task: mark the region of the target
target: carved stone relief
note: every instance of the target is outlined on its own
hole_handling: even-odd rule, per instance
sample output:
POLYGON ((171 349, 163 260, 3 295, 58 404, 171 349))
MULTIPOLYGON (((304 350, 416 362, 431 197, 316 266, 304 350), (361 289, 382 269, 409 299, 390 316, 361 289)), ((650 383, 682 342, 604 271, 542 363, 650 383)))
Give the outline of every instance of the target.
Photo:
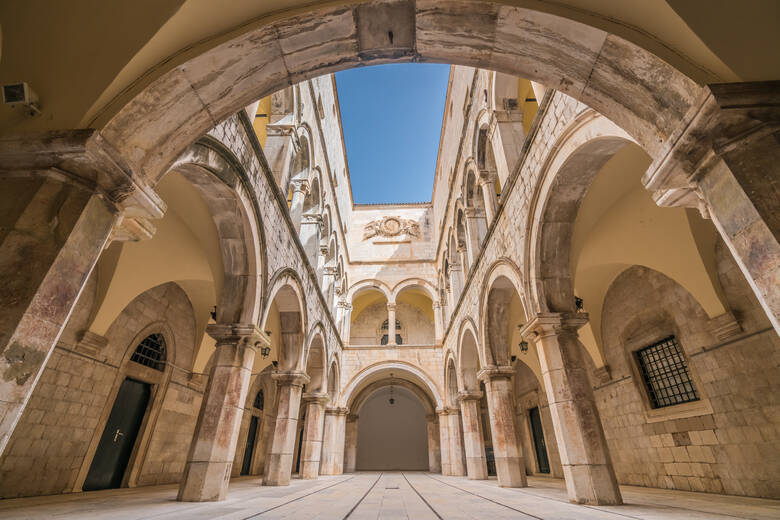
POLYGON ((372 221, 364 226, 364 230, 363 241, 375 237, 395 237, 405 234, 414 237, 419 237, 420 232, 419 225, 416 221, 397 217, 391 216, 372 221))

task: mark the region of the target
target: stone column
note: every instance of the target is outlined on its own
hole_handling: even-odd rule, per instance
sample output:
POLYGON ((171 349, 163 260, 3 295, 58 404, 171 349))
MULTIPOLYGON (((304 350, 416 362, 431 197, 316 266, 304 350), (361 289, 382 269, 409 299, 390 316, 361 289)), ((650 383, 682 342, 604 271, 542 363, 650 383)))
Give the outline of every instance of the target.
POLYGON ((478 377, 485 385, 491 428, 492 441, 499 486, 504 487, 527 487, 524 463, 515 424, 514 400, 512 380, 514 369, 509 366, 489 366, 478 372, 478 377))
POLYGON ((479 172, 479 176, 478 183, 482 190, 487 224, 489 226, 495 217, 497 209, 497 203, 495 189, 495 183, 496 173, 485 170, 479 172))
POLYGON ((356 471, 357 444, 358 436, 358 416, 353 414, 349 414, 346 419, 345 436, 345 447, 344 468, 344 472, 348 473, 352 473, 356 471))
POLYGON ((447 476, 453 475, 450 460, 450 451, 448 410, 446 409, 437 409, 436 411, 439 421, 439 430, 441 471, 442 475, 447 476))
POLYGON ((0 300, 4 308, 0 316, 0 455, 4 449, 83 288, 105 246, 112 240, 138 240, 150 238, 155 230, 149 219, 161 218, 165 210, 165 203, 138 177, 132 177, 126 169, 120 168, 99 139, 94 140, 94 130, 79 130, 48 135, 41 139, 29 137, 0 139, 0 173, 4 187, 0 191, 0 202, 4 215, 0 237, 0 300))
POLYGON ((341 325, 341 335, 342 341, 345 345, 349 344, 351 332, 351 317, 352 307, 351 303, 345 303, 343 304, 344 308, 343 315, 341 325))
POLYGON ((440 435, 438 428, 437 416, 434 414, 430 414, 426 416, 427 424, 427 437, 428 447, 429 471, 433 473, 438 473, 442 471, 441 462, 440 435))
POLYGON ((461 423, 460 413, 457 409, 451 408, 446 408, 440 412, 440 432, 442 423, 447 423, 443 431, 447 433, 441 433, 442 449, 442 468, 447 463, 449 470, 448 475, 457 476, 466 476, 465 454, 463 448, 463 441, 461 433, 461 423), (447 451, 446 457, 443 453, 447 451))
POLYGON ((328 393, 307 393, 303 395, 303 400, 306 404, 306 415, 301 455, 301 464, 300 475, 302 479, 314 479, 318 478, 322 449, 322 445, 324 425, 324 408, 329 399, 328 393))
POLYGON ((644 186, 653 192, 657 204, 661 206, 697 207, 704 216, 711 219, 760 302, 776 332, 780 334, 780 225, 778 206, 778 186, 780 182, 780 147, 778 143, 780 81, 718 84, 706 86, 696 103, 686 115, 680 130, 673 135, 643 177, 644 186))
POLYGON ((450 264, 450 282, 452 298, 452 302, 453 308, 456 306, 461 294, 463 285, 463 281, 462 268, 461 264, 450 264))
POLYGON ((269 451, 273 433, 275 426, 275 417, 269 409, 271 404, 266 402, 266 408, 263 412, 260 431, 258 437, 260 440, 259 445, 256 449, 256 453, 252 465, 252 475, 265 474, 267 457, 269 451))
POLYGON ((387 303, 388 317, 388 345, 396 345, 396 329, 395 325, 396 319, 396 303, 387 303))
MULTIPOLYGON (((322 292, 326 299, 326 303, 330 306, 332 305, 332 301, 327 301, 328 294, 336 279, 337 271, 336 267, 329 266, 325 266, 322 270, 322 292)), ((338 318, 336 318, 336 322, 338 323, 338 318)))
POLYGON ((216 340, 216 349, 209 379, 202 403, 179 490, 177 501, 208 501, 223 500, 226 496, 243 414, 243 405, 246 399, 256 350, 269 343, 267 338, 254 324, 210 324, 205 331, 216 340))
MULTIPOLYGON (((275 179, 280 187, 284 189, 285 183, 290 173, 289 171, 292 161, 290 160, 291 152, 295 147, 293 143, 294 126, 281 124, 267 124, 266 129, 267 135, 265 143, 263 146, 263 152, 275 179)), ((254 122, 255 116, 254 114, 250 117, 254 122)), ((288 193, 284 193, 285 198, 288 193)))
POLYGON ((442 307, 441 302, 437 300, 433 302, 434 323, 435 339, 435 344, 441 344, 443 340, 444 332, 443 327, 442 312, 442 307))
POLYGON ((480 418, 480 400, 482 396, 482 392, 461 392, 457 397, 460 404, 463 429, 463 439, 465 451, 467 475, 469 479, 480 480, 488 478, 484 440, 480 418))
POLYGON ((320 233, 322 222, 322 216, 318 214, 307 213, 302 215, 302 219, 300 224, 299 235, 301 243, 312 267, 316 270, 317 266, 317 254, 319 249, 320 233))
POLYGON ((588 322, 588 313, 542 313, 533 318, 523 329, 522 335, 536 341, 545 389, 547 395, 570 501, 587 504, 621 504, 622 500, 616 479, 591 385, 583 358, 585 348, 578 339, 577 330, 588 322))
POLYGON ((466 227, 469 240, 469 250, 471 254, 470 265, 474 263, 480 251, 482 242, 487 232, 484 210, 471 207, 465 208, 464 212, 466 217, 466 227))
POLYGON ((302 388, 310 379, 305 373, 298 371, 290 371, 288 372, 277 372, 271 375, 277 382, 278 387, 277 392, 278 397, 277 412, 274 432, 269 453, 268 468, 264 476, 263 485, 274 486, 289 485, 292 469, 302 388))
POLYGON ((343 408, 326 407, 325 412, 325 419, 322 460, 320 468, 320 474, 325 475, 338 475, 343 473, 344 454, 345 442, 346 417, 349 409, 343 408))
POLYGON ((309 190, 309 181, 304 179, 305 180, 295 180, 291 181, 291 186, 293 193, 290 208, 290 216, 296 232, 300 233, 303 214, 303 209, 305 197, 309 190))

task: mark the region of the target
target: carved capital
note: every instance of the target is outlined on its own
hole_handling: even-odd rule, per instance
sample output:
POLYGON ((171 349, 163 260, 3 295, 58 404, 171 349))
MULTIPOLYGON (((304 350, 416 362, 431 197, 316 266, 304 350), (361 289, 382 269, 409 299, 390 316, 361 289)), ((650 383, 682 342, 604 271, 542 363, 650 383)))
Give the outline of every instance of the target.
POLYGON ((468 401, 472 400, 477 401, 483 397, 483 393, 479 391, 463 391, 458 393, 457 398, 458 401, 468 401))
POLYGON ((520 333, 523 338, 527 340, 533 340, 539 337, 544 337, 550 335, 556 335, 563 332, 574 332, 589 322, 589 314, 584 312, 578 313, 539 313, 534 317, 522 328, 520 333))
POLYGON ((302 386, 310 382, 310 377, 305 372, 299 371, 276 371, 271 374, 271 377, 281 386, 302 386))
POLYGON ((302 401, 306 403, 314 403, 324 405, 328 403, 330 399, 329 395, 325 392, 307 392, 302 395, 302 401))
POLYGON ((216 341, 216 346, 241 344, 249 348, 255 349, 270 346, 270 339, 260 328, 253 324, 222 324, 216 323, 206 325, 206 333, 216 341))
POLYGON ((488 365, 477 373, 478 380, 486 383, 489 381, 496 379, 507 379, 512 377, 515 372, 514 368, 510 366, 504 366, 488 365))
POLYGON ((292 189, 294 193, 300 193, 304 195, 308 194, 310 190, 310 182, 306 179, 299 179, 297 180, 292 180, 290 184, 292 189))
POLYGON ((397 304, 388 302, 387 305, 388 312, 389 311, 395 311, 397 307, 397 304))
POLYGON ((328 415, 340 415, 347 416, 349 413, 349 409, 345 407, 333 407, 330 406, 326 407, 325 412, 328 415))

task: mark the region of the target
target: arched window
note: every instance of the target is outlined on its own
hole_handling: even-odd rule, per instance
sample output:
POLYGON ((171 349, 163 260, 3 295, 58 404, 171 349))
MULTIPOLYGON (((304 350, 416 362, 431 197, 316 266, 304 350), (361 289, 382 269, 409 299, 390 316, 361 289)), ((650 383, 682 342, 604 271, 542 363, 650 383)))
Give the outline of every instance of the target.
POLYGON ((156 333, 148 336, 138 344, 131 358, 132 361, 159 371, 163 371, 165 366, 166 358, 166 353, 165 340, 161 334, 156 333))
MULTIPOLYGON (((389 340, 389 334, 388 330, 389 326, 389 320, 385 320, 382 325, 381 330, 382 330, 381 345, 387 345, 389 340)), ((396 332, 396 344, 400 345, 403 344, 402 337, 399 332, 403 329, 400 321, 396 319, 396 326, 395 324, 396 332)))
POLYGON ((264 408, 264 394, 262 389, 260 389, 257 393, 255 398, 254 400, 253 407, 259 410, 263 410, 264 408))

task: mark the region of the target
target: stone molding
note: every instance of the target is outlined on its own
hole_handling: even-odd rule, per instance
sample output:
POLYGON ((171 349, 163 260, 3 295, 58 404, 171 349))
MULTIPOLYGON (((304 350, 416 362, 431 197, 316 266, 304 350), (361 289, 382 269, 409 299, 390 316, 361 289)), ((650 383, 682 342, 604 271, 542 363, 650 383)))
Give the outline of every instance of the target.
POLYGON ((488 365, 477 373, 478 380, 486 383, 491 380, 495 379, 510 378, 515 374, 515 369, 512 367, 507 365, 503 366, 492 365, 488 365))
POLYGON ((743 328, 731 312, 727 312, 709 320, 707 325, 710 332, 720 341, 724 342, 736 337, 742 332, 743 328))
POLYGON ((471 400, 478 401, 483 397, 483 393, 480 391, 463 391, 458 393, 457 398, 458 402, 471 400))
POLYGON ((75 346, 75 350, 93 356, 104 349, 108 345, 109 341, 106 337, 92 332, 88 330, 85 330, 80 333, 79 341, 75 346))
POLYGON ((539 313, 535 316, 522 328, 520 334, 525 340, 557 334, 564 331, 570 331, 574 332, 589 322, 589 314, 585 312, 577 313, 539 313))
POLYGON ((214 339, 217 347, 225 345, 233 345, 241 343, 245 346, 255 349, 266 346, 270 346, 270 339, 260 328, 253 324, 208 324, 206 327, 206 333, 214 339))
POLYGON ((441 408, 437 408, 436 410, 436 414, 440 416, 445 416, 459 414, 460 410, 456 408, 452 407, 445 407, 441 408))
POLYGON ((302 386, 310 382, 310 377, 305 372, 293 370, 294 371, 276 371, 271 374, 271 378, 276 381, 279 386, 302 386))
POLYGON ((309 193, 310 188, 310 184, 308 179, 299 179, 297 180, 292 180, 290 183, 291 189, 292 187, 293 192, 299 192, 304 194, 304 196, 309 193))
POLYGON ((311 403, 316 403, 321 405, 325 405, 330 399, 329 393, 323 392, 305 392, 301 398, 302 402, 311 403))
POLYGON ((329 406, 325 408, 325 414, 330 415, 349 416, 349 408, 345 407, 333 407, 329 406))

